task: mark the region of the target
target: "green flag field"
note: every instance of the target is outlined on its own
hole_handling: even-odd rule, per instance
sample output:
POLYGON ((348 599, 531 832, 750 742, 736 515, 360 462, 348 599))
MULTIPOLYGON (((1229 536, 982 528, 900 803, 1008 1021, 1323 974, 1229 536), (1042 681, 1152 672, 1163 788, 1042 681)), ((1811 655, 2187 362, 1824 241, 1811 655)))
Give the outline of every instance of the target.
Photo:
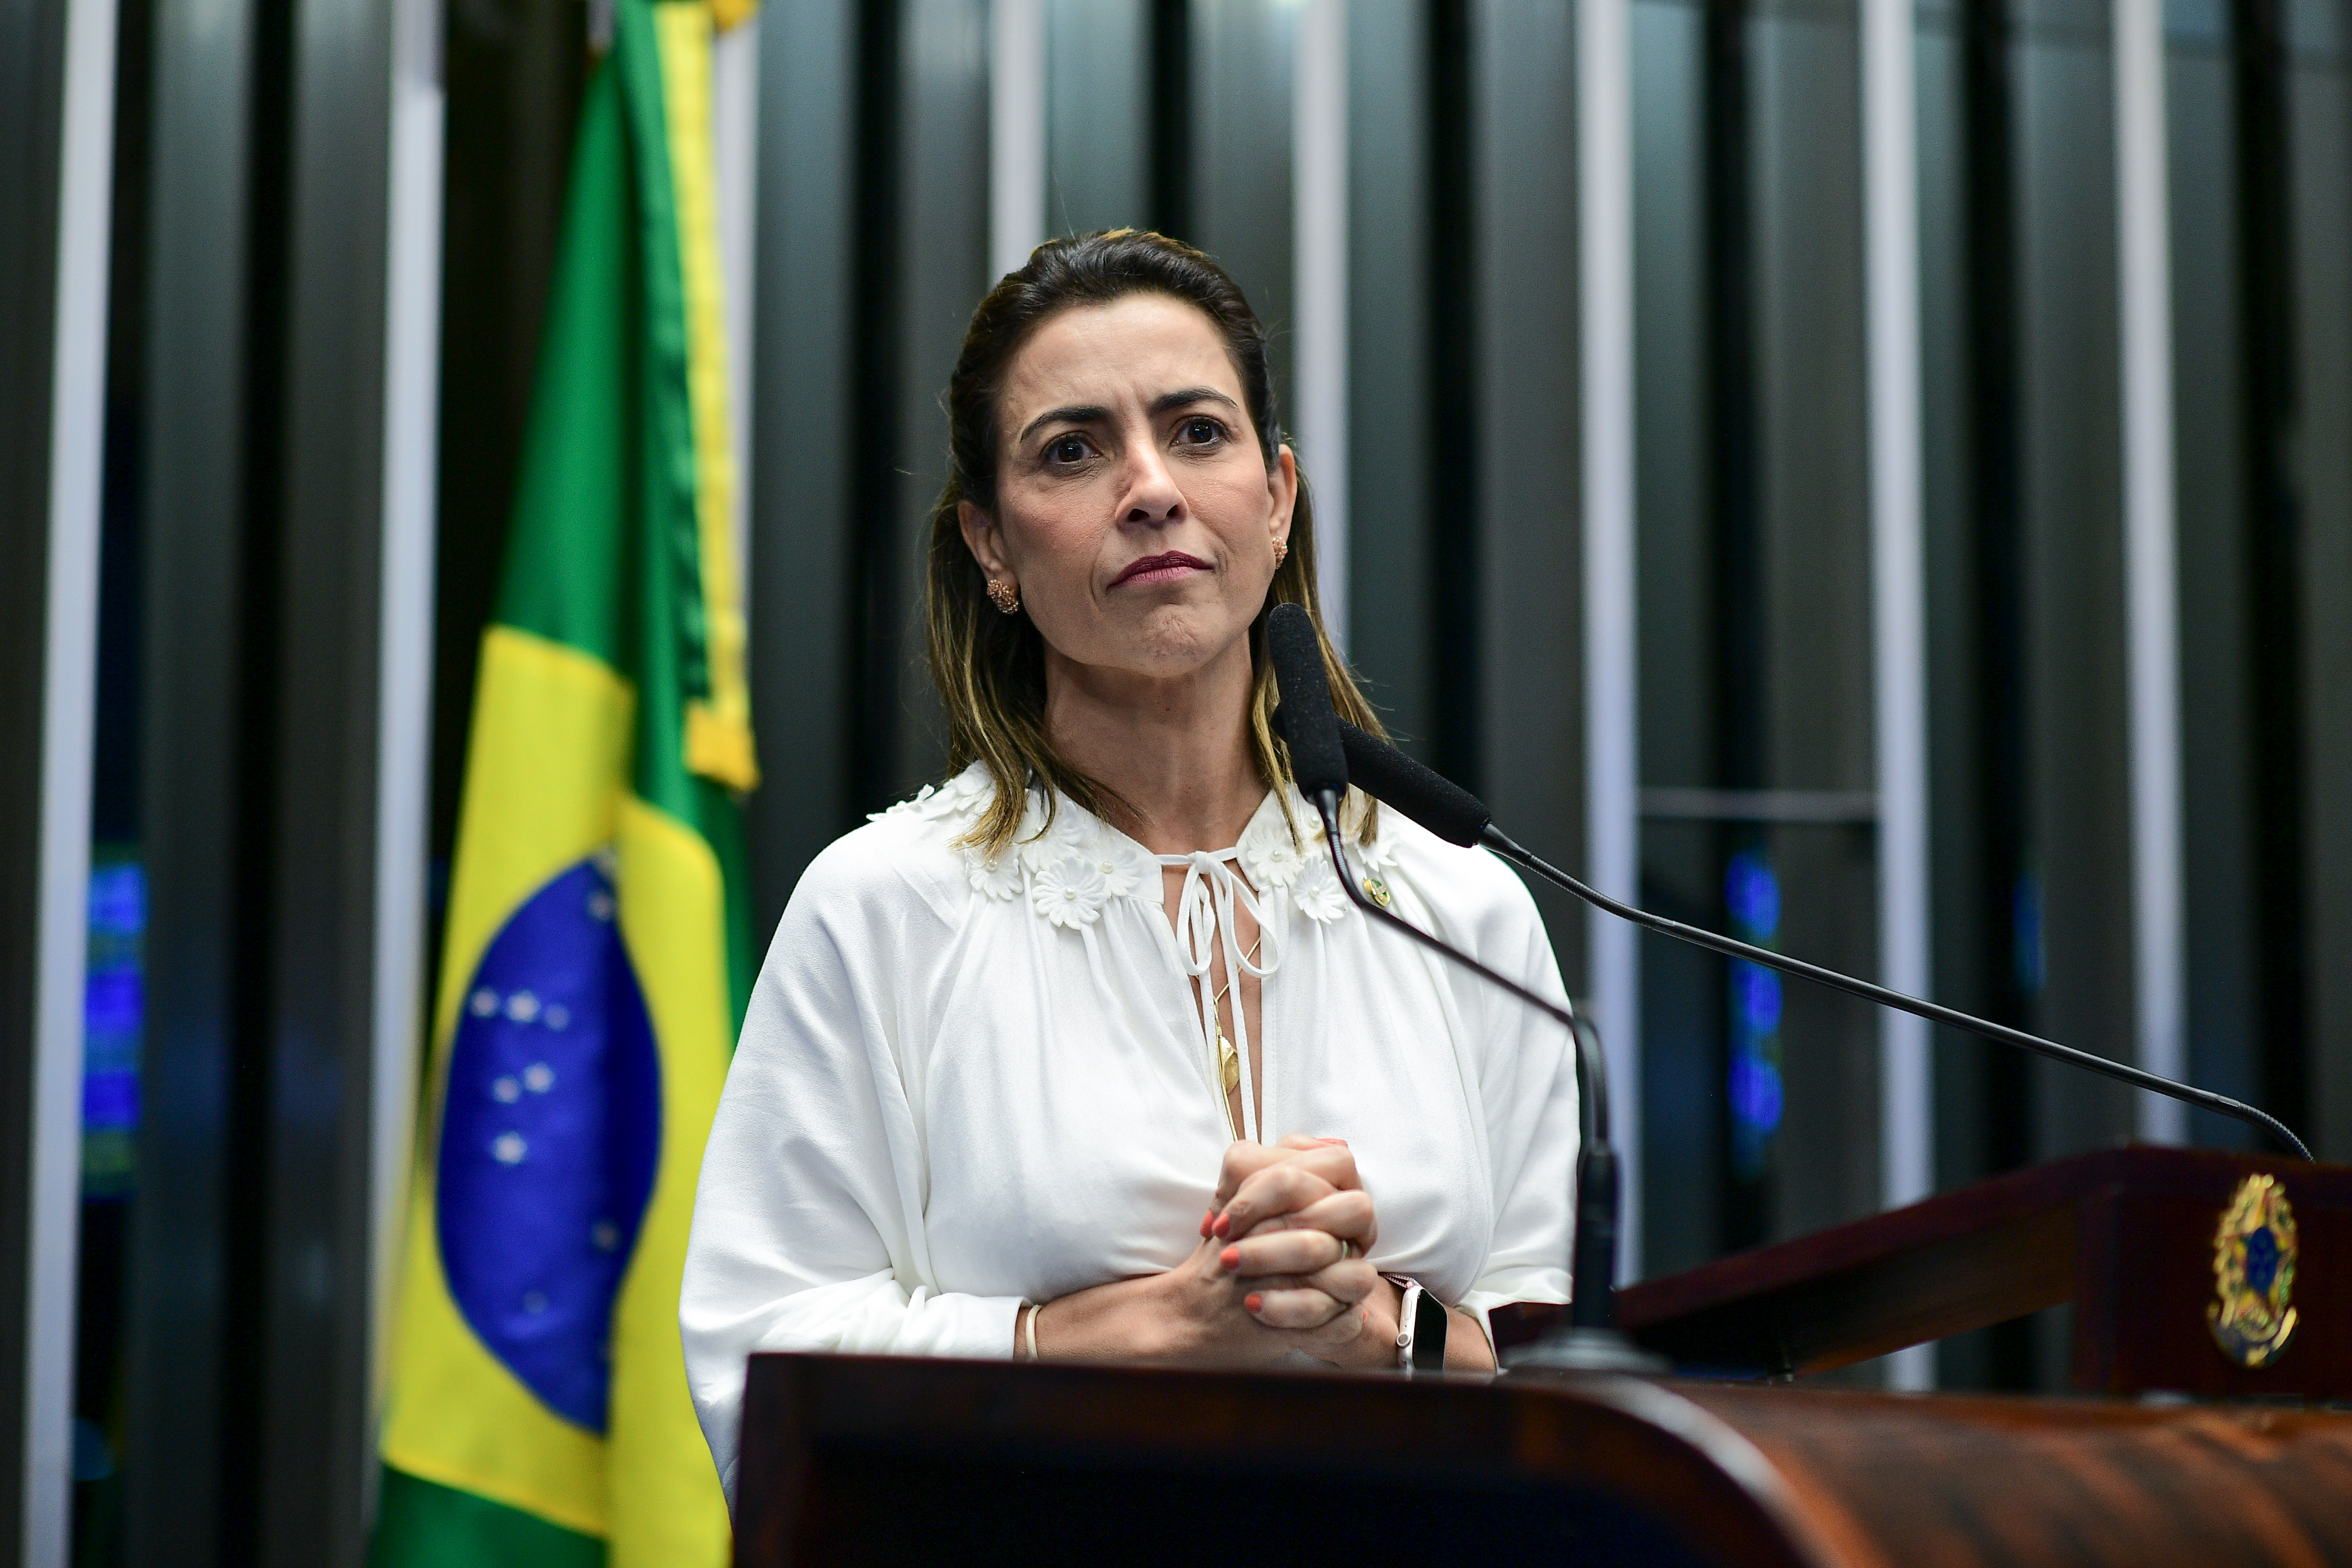
POLYGON ((725 1505, 687 1392, 677 1321, 680 1274, 699 1162, 753 972, 739 797, 755 784, 731 521, 733 493, 709 102, 712 13, 704 0, 617 0, 614 40, 586 91, 499 605, 481 647, 381 1446, 384 1479, 372 1559, 377 1568, 719 1567, 730 1552, 725 1505))

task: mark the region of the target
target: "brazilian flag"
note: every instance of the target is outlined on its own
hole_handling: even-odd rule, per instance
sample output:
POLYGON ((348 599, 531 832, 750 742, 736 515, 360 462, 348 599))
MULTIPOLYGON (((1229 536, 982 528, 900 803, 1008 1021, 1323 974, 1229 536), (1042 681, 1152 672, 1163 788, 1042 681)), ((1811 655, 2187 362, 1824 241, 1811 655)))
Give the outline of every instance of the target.
POLYGON ((714 14, 709 0, 618 0, 612 45, 593 76, 583 111, 501 595, 482 646, 381 1451, 383 1486, 373 1552, 377 1568, 719 1567, 730 1552, 726 1507, 688 1394, 677 1325, 681 1268, 699 1163, 753 972, 739 796, 755 784, 731 521, 733 500, 709 101, 714 14))

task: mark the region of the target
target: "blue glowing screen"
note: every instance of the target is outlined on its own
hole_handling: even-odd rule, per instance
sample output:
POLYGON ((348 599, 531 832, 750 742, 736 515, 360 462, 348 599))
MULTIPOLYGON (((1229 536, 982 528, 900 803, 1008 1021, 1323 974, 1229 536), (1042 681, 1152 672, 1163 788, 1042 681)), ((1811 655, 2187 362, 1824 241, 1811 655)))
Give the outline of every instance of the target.
MULTIPOLYGON (((1732 1156, 1736 1168, 1749 1176, 1760 1171, 1783 1112, 1783 1082, 1780 1071, 1779 1029, 1782 1016, 1782 982, 1778 971, 1735 959, 1727 969, 1730 1047, 1726 1087, 1731 1113, 1732 1156)), ((1759 847, 1735 853, 1725 868, 1724 897, 1734 935, 1753 943, 1770 946, 1777 936, 1781 900, 1780 888, 1769 855, 1759 847)))

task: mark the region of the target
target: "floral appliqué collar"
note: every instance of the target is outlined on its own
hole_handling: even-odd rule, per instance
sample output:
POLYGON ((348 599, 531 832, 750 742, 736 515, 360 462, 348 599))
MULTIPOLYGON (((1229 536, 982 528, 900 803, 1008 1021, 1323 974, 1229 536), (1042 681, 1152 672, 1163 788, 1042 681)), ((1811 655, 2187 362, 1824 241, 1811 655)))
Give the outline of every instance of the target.
MULTIPOLYGON (((1065 798, 1048 824, 1044 791, 1033 786, 1013 844, 992 858, 971 846, 961 849, 971 887, 987 897, 1007 901, 1025 896, 1034 914, 1055 926, 1074 930, 1092 926, 1111 899, 1135 898, 1158 907, 1162 901, 1161 868, 1185 866, 1186 857, 1162 858, 1065 798)), ((1324 836, 1305 799, 1293 793, 1292 808, 1306 843, 1295 839, 1277 796, 1269 790, 1232 850, 1213 858, 1234 859, 1262 900, 1287 900, 1293 910, 1323 925, 1346 916, 1350 907, 1324 847, 1324 836)), ((908 815, 954 824, 959 836, 986 809, 996 787, 984 764, 976 763, 940 785, 929 786, 880 816, 908 815)), ((1393 839, 1377 837, 1368 845, 1350 833, 1349 849, 1374 896, 1385 895, 1385 877, 1395 866, 1393 839)))

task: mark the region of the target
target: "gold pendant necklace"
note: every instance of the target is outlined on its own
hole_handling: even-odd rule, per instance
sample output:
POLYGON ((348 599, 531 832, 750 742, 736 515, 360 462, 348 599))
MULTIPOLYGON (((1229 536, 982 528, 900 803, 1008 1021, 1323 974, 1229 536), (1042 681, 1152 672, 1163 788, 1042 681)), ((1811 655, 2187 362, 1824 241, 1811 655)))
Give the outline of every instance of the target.
MULTIPOLYGON (((1229 1122, 1232 1119, 1230 1098, 1238 1088, 1240 1080, 1240 1063, 1238 1051, 1223 1029, 1221 1010, 1222 1005, 1233 987, 1234 977, 1230 975, 1213 1000, 1212 1014, 1217 1031, 1217 1046, 1220 1082, 1228 1104, 1229 1122)), ((1244 956, 1244 962, 1254 962, 1263 941, 1263 932, 1244 956)))

